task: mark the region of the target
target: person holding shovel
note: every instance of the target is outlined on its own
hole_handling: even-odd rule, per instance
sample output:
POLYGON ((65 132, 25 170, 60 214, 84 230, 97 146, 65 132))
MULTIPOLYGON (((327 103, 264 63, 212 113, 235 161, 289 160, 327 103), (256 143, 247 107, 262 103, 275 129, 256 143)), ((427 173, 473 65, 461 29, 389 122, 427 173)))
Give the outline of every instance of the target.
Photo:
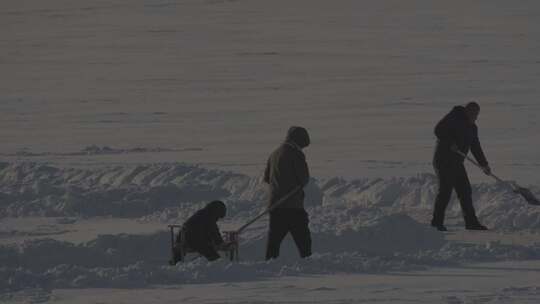
MULTIPOLYGON (((217 222, 226 216, 226 206, 222 201, 216 200, 211 202, 188 218, 188 220, 183 224, 182 228, 185 239, 185 245, 192 250, 204 257, 209 261, 213 261, 221 258, 217 250, 227 250, 232 244, 224 241, 221 235, 217 222)), ((180 233, 173 249, 175 253, 171 264, 174 265, 181 259, 180 255, 181 237, 180 233)))
POLYGON ((310 145, 310 138, 306 129, 298 126, 291 126, 288 131, 285 141, 269 156, 264 174, 264 182, 269 184, 270 196, 269 200, 270 220, 266 252, 266 260, 278 258, 281 243, 287 233, 291 233, 301 257, 305 258, 312 254, 311 249, 312 244, 308 215, 304 208, 304 193, 303 189, 308 183, 310 178, 308 166, 302 149, 310 145))
POLYGON ((470 102, 464 106, 456 106, 435 126, 435 134, 437 138, 437 143, 434 155, 433 164, 438 178, 439 184, 438 192, 436 197, 432 221, 431 225, 441 231, 447 231, 444 223, 445 211, 450 200, 452 191, 455 188, 460 203, 465 223, 466 230, 486 230, 488 228, 478 222, 472 200, 472 190, 464 164, 464 157, 470 150, 485 174, 490 175, 491 171, 487 160, 484 154, 478 136, 478 129, 475 123, 480 112, 480 107, 478 103, 474 102, 470 102))

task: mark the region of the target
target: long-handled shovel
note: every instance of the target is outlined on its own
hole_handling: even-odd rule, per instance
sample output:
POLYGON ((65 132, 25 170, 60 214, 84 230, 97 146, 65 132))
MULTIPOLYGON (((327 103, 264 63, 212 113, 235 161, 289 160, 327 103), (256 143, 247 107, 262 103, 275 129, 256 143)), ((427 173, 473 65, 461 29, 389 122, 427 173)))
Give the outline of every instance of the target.
MULTIPOLYGON (((499 182, 502 183, 509 185, 513 190, 516 193, 520 194, 529 204, 534 205, 540 205, 540 202, 530 190, 526 188, 520 186, 515 183, 505 181, 495 175, 491 173, 487 174, 492 177, 499 182)), ((469 161, 479 168, 483 169, 481 165, 479 164, 474 160, 462 152, 458 150, 452 150, 455 152, 464 157, 469 161)))
POLYGON ((298 186, 292 190, 273 204, 265 209, 264 211, 254 218, 236 230, 236 233, 239 234, 243 231, 249 226, 255 222, 260 218, 269 213, 277 207, 284 203, 286 201, 293 196, 304 187, 298 186))

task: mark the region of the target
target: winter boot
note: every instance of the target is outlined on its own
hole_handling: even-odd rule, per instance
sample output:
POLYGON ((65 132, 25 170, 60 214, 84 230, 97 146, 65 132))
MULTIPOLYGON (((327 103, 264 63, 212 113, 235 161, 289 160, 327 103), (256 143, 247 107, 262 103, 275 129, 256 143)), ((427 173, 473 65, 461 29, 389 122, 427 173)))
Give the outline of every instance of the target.
POLYGON ((477 230, 484 231, 489 229, 485 226, 477 222, 477 223, 470 224, 466 224, 465 228, 468 230, 477 230))
POLYGON ((433 227, 435 227, 438 231, 442 231, 443 232, 447 231, 447 228, 442 224, 440 224, 432 222, 431 225, 433 227))

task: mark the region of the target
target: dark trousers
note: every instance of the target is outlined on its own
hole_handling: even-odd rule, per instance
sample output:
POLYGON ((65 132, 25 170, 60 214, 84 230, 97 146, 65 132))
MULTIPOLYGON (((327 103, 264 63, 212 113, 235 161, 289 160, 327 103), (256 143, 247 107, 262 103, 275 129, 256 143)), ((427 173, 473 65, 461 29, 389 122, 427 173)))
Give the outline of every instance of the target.
POLYGON ((196 251, 201 255, 205 257, 208 261, 212 261, 216 260, 220 258, 220 256, 214 247, 214 246, 213 246, 209 244, 202 246, 197 246, 196 248, 192 248, 196 251))
POLYGON ((186 234, 186 242, 188 247, 203 256, 209 261, 213 261, 219 259, 220 257, 214 245, 207 239, 202 236, 195 234, 186 234))
POLYGON ((308 226, 309 222, 308 215, 304 209, 280 208, 273 210, 270 214, 270 224, 267 243, 266 254, 266 260, 278 257, 281 243, 286 235, 290 232, 298 249, 299 253, 302 258, 307 257, 311 255, 311 244, 312 246, 311 234, 308 226))
POLYGON ((436 173, 438 177, 439 185, 438 193, 436 197, 434 210, 433 214, 432 225, 443 225, 444 222, 445 212, 451 197, 452 191, 455 189, 461 206, 462 212, 466 225, 473 225, 478 223, 478 221, 472 201, 472 191, 469 179, 463 163, 459 162, 455 162, 448 164, 435 162, 434 165, 436 173))

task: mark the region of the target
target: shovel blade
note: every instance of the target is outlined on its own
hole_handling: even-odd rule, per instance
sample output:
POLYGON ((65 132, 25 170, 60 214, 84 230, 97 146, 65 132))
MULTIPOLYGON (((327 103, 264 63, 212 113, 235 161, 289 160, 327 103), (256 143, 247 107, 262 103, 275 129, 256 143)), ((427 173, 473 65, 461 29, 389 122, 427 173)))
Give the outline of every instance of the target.
POLYGON ((529 204, 534 205, 540 205, 540 201, 535 196, 529 189, 523 187, 519 187, 515 189, 515 192, 520 194, 529 204))

